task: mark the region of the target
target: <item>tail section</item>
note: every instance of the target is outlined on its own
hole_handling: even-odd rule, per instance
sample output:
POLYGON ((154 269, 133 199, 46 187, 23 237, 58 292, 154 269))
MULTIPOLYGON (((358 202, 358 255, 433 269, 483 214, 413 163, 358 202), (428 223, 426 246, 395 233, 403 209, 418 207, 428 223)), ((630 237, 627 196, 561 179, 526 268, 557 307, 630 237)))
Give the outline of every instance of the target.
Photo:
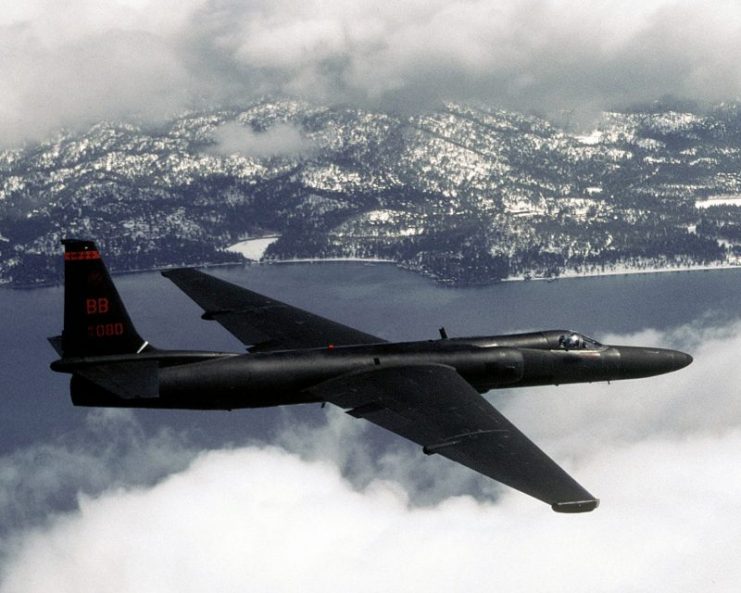
POLYGON ((206 409, 215 407, 208 397, 201 401, 162 398, 160 393, 162 369, 220 358, 226 355, 216 352, 198 352, 156 349, 143 339, 136 330, 111 279, 94 241, 63 239, 65 276, 64 329, 62 335, 49 340, 61 357, 50 365, 53 371, 72 374, 70 388, 73 404, 84 406, 206 409))
POLYGON ((65 249, 64 257, 65 281, 64 328, 61 341, 52 339, 52 343, 64 358, 121 354, 131 354, 143 352, 149 345, 137 332, 127 312, 96 246, 92 241, 66 239, 62 241, 65 249))

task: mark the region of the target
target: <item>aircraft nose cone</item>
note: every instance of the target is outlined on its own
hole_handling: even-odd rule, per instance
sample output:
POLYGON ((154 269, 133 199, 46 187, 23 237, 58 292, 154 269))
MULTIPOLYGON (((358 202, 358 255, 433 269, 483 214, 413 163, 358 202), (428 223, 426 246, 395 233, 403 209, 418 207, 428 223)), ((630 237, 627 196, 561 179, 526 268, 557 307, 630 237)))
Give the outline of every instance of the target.
POLYGON ((621 371, 625 378, 641 378, 676 371, 689 365, 693 360, 692 356, 679 351, 664 349, 627 347, 620 347, 620 365, 621 371))
POLYGON ((693 362, 693 358, 691 355, 678 351, 674 351, 674 355, 676 367, 672 370, 678 370, 683 368, 687 366, 693 362))

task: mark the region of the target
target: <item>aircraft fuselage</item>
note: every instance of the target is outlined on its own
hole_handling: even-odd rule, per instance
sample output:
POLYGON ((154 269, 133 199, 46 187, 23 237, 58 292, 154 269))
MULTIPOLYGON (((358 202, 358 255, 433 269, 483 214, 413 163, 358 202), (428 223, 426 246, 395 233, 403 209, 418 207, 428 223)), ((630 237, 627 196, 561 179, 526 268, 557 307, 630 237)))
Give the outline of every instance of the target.
MULTIPOLYGON (((143 397, 124 398, 109 393, 82 377, 74 377, 72 387, 73 402, 78 405, 200 409, 227 409, 261 407, 322 401, 309 391, 312 387, 338 376, 380 367, 438 364, 451 367, 480 392, 503 387, 519 387, 641 378, 673 371, 688 365, 692 357, 677 351, 664 349, 600 345, 570 332, 555 330, 528 334, 335 347, 243 354, 168 352, 165 359, 158 351, 136 355, 134 365, 146 364, 148 358, 157 363, 156 392, 143 397), (576 336, 582 340, 573 348, 563 347, 563 336, 576 336)), ((82 359, 62 361, 55 370, 66 371, 101 364, 93 356, 82 359)))

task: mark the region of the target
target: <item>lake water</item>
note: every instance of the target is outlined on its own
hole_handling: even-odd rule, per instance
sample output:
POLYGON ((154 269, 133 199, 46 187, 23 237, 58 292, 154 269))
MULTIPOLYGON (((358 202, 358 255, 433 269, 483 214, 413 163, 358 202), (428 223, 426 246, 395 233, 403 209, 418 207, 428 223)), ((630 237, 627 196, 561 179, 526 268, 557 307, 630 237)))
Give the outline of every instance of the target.
MULTIPOLYGON (((607 334, 630 334, 649 328, 664 330, 685 324, 722 325, 741 316, 741 271, 733 270, 589 278, 542 282, 509 283, 480 288, 455 289, 443 287, 416 274, 386 264, 342 263, 223 267, 210 270, 215 275, 390 340, 437 338, 438 327, 445 326, 450 336, 481 335, 550 328, 571 328, 600 339, 607 334)), ((51 372, 47 366, 56 357, 45 338, 61 332, 63 295, 62 286, 30 290, 0 289, 1 332, 0 376, 2 380, 0 455, 40 439, 52 438, 79 429, 87 411, 72 407, 68 393, 68 377, 51 372)), ((140 334, 159 347, 242 351, 244 347, 217 324, 200 320, 201 310, 172 284, 156 272, 116 277, 116 282, 140 334)), ((136 412, 146 429, 166 425, 200 436, 204 446, 243 441, 250 435, 262 437, 276 426, 276 410, 252 410, 236 412, 178 412, 158 411, 136 412)), ((309 422, 323 413, 315 405, 302 412, 309 422)))

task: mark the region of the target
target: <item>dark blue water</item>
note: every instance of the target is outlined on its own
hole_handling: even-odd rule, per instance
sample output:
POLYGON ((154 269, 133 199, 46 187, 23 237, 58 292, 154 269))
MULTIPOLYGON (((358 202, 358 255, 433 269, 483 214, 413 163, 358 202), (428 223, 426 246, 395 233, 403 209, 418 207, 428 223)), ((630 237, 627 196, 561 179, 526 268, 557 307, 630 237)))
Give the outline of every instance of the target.
MULTIPOLYGON (((473 289, 447 289, 415 274, 384 264, 332 263, 221 268, 212 270, 213 274, 390 340, 425 339, 437 337, 437 329, 444 325, 451 336, 504 333, 537 328, 572 328, 600 339, 603 334, 632 333, 648 328, 663 330, 686 324, 722 325, 741 315, 741 271, 692 272, 564 280, 552 282, 520 282, 473 289)), ((56 356, 45 339, 61 331, 63 296, 62 287, 29 290, 0 289, 0 381, 0 455, 36 440, 52 438, 78 430, 87 411, 73 407, 68 399, 68 377, 51 372, 47 366, 56 356)), ((117 285, 141 334, 159 347, 242 351, 243 346, 217 324, 200 320, 201 310, 172 284, 155 272, 115 278, 117 285)), ((192 412, 142 411, 136 413, 144 426, 153 430, 166 424, 193 434, 207 445, 243 442, 251 436, 264 437, 275 428, 279 413, 274 410, 232 412, 192 412)), ((301 412, 307 421, 321 417, 322 411, 312 405, 301 412)))

